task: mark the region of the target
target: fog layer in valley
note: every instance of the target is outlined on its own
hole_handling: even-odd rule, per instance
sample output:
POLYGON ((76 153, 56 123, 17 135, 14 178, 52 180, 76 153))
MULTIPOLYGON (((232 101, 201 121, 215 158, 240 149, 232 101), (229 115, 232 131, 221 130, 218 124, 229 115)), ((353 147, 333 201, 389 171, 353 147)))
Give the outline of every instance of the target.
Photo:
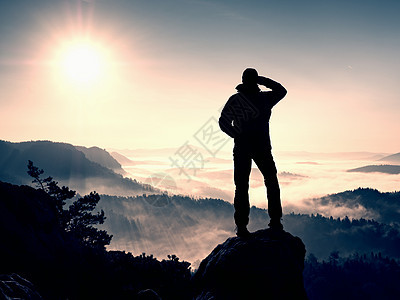
MULTIPOLYGON (((338 206, 327 203, 323 204, 311 200, 326 195, 364 187, 373 188, 383 192, 387 192, 399 190, 400 184, 400 175, 377 172, 348 172, 348 170, 372 164, 382 164, 383 162, 377 160, 386 157, 386 153, 371 153, 367 152, 347 153, 274 152, 279 175, 284 213, 298 212, 310 214, 320 213, 325 216, 359 218, 370 218, 374 216, 362 206, 350 207, 345 204, 338 206)), ((179 158, 176 152, 180 149, 166 149, 149 151, 141 150, 120 151, 120 153, 129 157, 132 163, 123 167, 132 177, 140 181, 155 184, 157 188, 164 189, 173 194, 190 195, 194 197, 209 197, 222 199, 232 203, 234 194, 232 154, 227 151, 219 151, 215 157, 208 156, 201 148, 193 147, 198 153, 202 153, 203 164, 197 163, 181 168, 173 165, 172 161, 179 158)), ((251 204, 261 208, 267 208, 264 182, 261 174, 253 162, 250 184, 250 198, 251 204)))

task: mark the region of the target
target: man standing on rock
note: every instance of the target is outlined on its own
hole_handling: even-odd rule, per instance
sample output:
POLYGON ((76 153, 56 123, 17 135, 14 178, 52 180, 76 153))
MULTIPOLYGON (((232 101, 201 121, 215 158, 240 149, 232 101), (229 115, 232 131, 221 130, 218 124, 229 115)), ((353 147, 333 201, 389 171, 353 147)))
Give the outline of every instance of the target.
POLYGON ((284 229, 281 223, 282 211, 280 196, 280 191, 276 168, 271 151, 272 150, 269 133, 269 122, 272 107, 278 103, 287 93, 286 89, 280 84, 268 78, 259 75, 255 69, 249 68, 243 72, 242 79, 242 83, 236 87, 238 93, 231 96, 223 108, 219 121, 220 129, 234 139, 234 147, 233 151, 234 161, 234 180, 236 188, 234 202, 235 211, 234 218, 237 228, 236 234, 241 237, 249 235, 247 228, 249 220, 250 207, 248 191, 252 160, 254 161, 263 175, 265 184, 267 189, 268 207, 268 212, 271 219, 269 225, 270 229, 280 230, 284 229), (261 91, 258 85, 271 89, 271 91, 261 91))

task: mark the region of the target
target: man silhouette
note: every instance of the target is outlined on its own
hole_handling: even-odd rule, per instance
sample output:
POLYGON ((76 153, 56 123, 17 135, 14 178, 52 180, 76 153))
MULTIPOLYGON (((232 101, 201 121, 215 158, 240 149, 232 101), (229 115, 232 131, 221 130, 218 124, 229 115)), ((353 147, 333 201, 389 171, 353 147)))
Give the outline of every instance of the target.
POLYGON ((280 191, 276 168, 271 151, 272 150, 269 133, 269 122, 272 107, 278 103, 287 93, 286 89, 279 83, 265 77, 259 76, 255 69, 249 68, 243 72, 242 79, 242 83, 236 87, 238 93, 231 96, 223 108, 219 121, 220 129, 234 139, 234 147, 233 151, 234 163, 234 180, 236 188, 235 192, 234 205, 235 210, 234 219, 237 227, 236 236, 245 236, 250 235, 247 226, 249 219, 250 205, 248 191, 252 160, 256 163, 263 176, 267 191, 268 205, 268 211, 270 218, 269 228, 280 230, 284 229, 281 223, 282 211, 280 196, 280 191), (270 91, 261 91, 258 85, 262 85, 272 90, 270 91))

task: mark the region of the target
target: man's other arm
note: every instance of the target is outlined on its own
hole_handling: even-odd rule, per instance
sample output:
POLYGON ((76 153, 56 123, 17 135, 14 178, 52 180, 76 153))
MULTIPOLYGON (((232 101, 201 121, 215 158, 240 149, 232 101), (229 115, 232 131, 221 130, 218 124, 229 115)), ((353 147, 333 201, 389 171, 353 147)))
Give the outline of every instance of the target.
POLYGON ((235 138, 237 132, 236 131, 232 124, 234 118, 232 104, 233 100, 232 96, 227 102, 224 107, 221 113, 221 115, 219 119, 219 123, 220 129, 232 138, 235 138))

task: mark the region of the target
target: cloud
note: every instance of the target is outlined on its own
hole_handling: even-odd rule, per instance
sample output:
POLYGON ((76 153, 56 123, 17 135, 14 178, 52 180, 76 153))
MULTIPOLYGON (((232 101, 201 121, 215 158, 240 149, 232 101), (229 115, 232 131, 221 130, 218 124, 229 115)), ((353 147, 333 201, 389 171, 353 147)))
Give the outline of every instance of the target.
POLYGON ((289 172, 283 171, 278 174, 279 177, 288 178, 295 180, 309 177, 307 176, 302 175, 289 172))
POLYGON ((319 163, 310 161, 307 161, 303 162, 296 162, 296 164, 304 164, 315 165, 319 165, 319 163))

